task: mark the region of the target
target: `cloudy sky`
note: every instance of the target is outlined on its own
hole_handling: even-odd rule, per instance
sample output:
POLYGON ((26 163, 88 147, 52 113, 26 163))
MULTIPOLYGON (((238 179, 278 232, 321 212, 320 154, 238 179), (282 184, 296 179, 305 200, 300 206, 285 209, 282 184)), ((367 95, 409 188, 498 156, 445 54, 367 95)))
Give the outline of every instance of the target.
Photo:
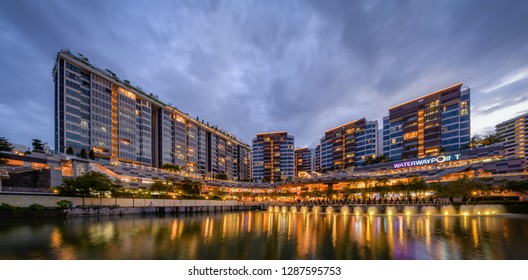
POLYGON ((192 116, 198 116, 231 132, 249 143, 257 132, 287 130, 295 137, 297 147, 314 146, 327 129, 363 117, 381 122, 389 107, 459 82, 472 89, 472 134, 480 134, 492 131, 495 124, 528 111, 528 1, 432 1, 297 1, 293 0, 245 1, 241 0, 221 1, 81 1, 0 0, 0 135, 9 138, 11 142, 29 145, 34 137, 53 144, 54 130, 52 69, 56 52, 63 48, 85 55, 96 66, 113 70, 121 79, 128 80, 192 116))

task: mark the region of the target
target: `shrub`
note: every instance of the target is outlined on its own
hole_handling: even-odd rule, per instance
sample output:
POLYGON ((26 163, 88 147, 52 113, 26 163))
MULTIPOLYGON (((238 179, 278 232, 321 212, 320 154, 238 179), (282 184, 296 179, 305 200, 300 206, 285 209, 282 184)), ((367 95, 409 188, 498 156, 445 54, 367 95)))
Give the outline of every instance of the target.
POLYGON ((29 205, 28 208, 29 210, 36 211, 41 211, 45 210, 45 207, 42 205, 34 203, 34 204, 29 205))
POLYGON ((0 206, 0 211, 13 211, 17 209, 17 207, 4 203, 3 202, 0 206))
POLYGON ((61 208, 63 209, 70 208, 72 206, 72 202, 67 200, 59 200, 61 201, 57 201, 57 205, 61 208))

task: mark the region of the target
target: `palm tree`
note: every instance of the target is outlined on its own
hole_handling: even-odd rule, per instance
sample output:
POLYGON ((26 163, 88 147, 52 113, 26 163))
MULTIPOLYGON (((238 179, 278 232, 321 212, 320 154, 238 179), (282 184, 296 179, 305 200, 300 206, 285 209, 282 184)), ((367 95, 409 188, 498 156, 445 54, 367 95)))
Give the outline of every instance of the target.
POLYGON ((482 141, 480 137, 478 136, 472 136, 470 142, 469 141, 469 146, 470 148, 474 148, 481 144, 481 140, 482 141))
POLYGON ((502 142, 504 141, 500 134, 496 133, 491 133, 487 135, 479 142, 483 145, 490 145, 502 142))

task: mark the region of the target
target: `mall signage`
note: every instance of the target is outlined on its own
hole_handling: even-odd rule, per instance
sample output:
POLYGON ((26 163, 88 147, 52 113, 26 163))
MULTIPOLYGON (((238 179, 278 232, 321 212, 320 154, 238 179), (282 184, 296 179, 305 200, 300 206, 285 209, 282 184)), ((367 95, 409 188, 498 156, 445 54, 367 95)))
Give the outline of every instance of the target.
POLYGON ((427 158, 414 160, 406 161, 395 163, 393 164, 394 168, 412 167, 415 166, 428 165, 438 163, 442 163, 457 160, 459 160, 461 155, 460 154, 456 154, 454 155, 442 156, 427 158))

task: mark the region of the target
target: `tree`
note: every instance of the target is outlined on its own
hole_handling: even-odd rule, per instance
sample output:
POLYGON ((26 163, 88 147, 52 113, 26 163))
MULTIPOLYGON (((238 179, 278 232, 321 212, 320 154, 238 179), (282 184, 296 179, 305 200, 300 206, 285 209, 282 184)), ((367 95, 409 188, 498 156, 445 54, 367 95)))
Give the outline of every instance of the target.
POLYGON ((474 148, 478 146, 479 144, 480 146, 481 140, 479 136, 472 136, 470 140, 469 145, 470 148, 474 148))
POLYGON ((35 152, 40 153, 44 153, 44 145, 40 139, 32 139, 32 147, 33 147, 32 151, 35 152))
POLYGON ((73 155, 74 151, 73 153, 73 148, 72 147, 68 147, 66 151, 66 154, 71 155, 73 155))
POLYGON ((515 192, 517 192, 525 195, 528 194, 528 178, 527 180, 517 181, 507 181, 505 185, 505 188, 510 191, 515 192))
POLYGON ((162 194, 166 194, 170 189, 170 187, 164 181, 160 180, 154 180, 149 189, 150 192, 156 192, 160 194, 157 196, 161 198, 162 194))
POLYGON ((101 197, 103 192, 111 190, 112 184, 113 184, 112 180, 102 173, 92 171, 88 173, 73 179, 65 179, 63 184, 56 188, 61 196, 75 196, 83 198, 82 199, 83 206, 85 201, 84 198, 89 197, 97 193, 101 197))
POLYGON ((180 171, 181 169, 181 167, 180 166, 168 163, 165 163, 159 168, 174 172, 180 171))
POLYGON ((478 180, 464 176, 464 177, 452 182, 447 183, 443 188, 439 190, 439 193, 448 196, 462 196, 465 200, 466 204, 469 204, 470 199, 472 196, 474 191, 479 190, 483 190, 490 187, 489 185, 483 183, 478 180))
POLYGON ((483 146, 499 143, 504 141, 500 134, 496 133, 490 133, 480 140, 480 144, 485 145, 483 146))
POLYGON ((113 205, 117 205, 117 199, 119 195, 123 192, 124 188, 121 181, 118 179, 117 179, 112 182, 112 183, 109 190, 113 198, 114 196, 115 200, 115 204, 113 205))
POLYGON ((12 145, 7 138, 3 137, 0 137, 0 164, 4 164, 8 162, 6 160, 8 157, 8 155, 1 153, 7 151, 11 151, 13 147, 12 146, 12 145))
POLYGON ((214 197, 212 198, 217 198, 222 199, 226 194, 226 192, 222 190, 222 189, 218 187, 214 187, 212 190, 211 195, 214 197))
POLYGON ((187 178, 185 178, 180 184, 177 189, 184 195, 194 197, 199 195, 201 191, 202 185, 200 181, 193 181, 187 178))
POLYGON ((216 175, 216 178, 220 180, 228 180, 228 178, 227 174, 223 173, 225 172, 220 172, 222 173, 216 175))
POLYGON ((366 165, 375 164, 386 162, 390 161, 391 159, 387 156, 383 154, 377 157, 376 157, 372 155, 368 157, 364 164, 366 165))
POLYGON ((90 150, 90 151, 88 155, 88 156, 91 160, 95 160, 95 154, 93 150, 94 149, 90 150))
POLYGON ((352 188, 351 184, 346 185, 348 186, 343 187, 342 191, 341 192, 346 201, 347 200, 354 194, 357 193, 357 189, 352 188))
POLYGON ((83 149, 81 149, 80 153, 80 157, 84 159, 88 158, 87 157, 86 151, 83 147, 83 149))

